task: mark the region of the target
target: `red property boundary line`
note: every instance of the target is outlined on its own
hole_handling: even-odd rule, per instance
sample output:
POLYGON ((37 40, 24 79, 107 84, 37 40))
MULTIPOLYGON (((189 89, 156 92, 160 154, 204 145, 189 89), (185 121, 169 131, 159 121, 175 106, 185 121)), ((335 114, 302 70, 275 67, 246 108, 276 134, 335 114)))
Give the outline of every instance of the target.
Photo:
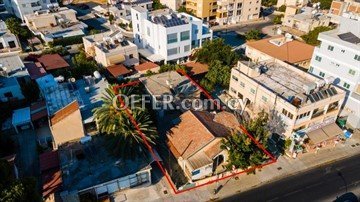
MULTIPOLYGON (((217 179, 211 180, 205 183, 183 190, 178 190, 175 186, 169 175, 163 166, 162 166, 158 157, 155 153, 152 147, 146 139, 145 135, 142 132, 138 124, 134 118, 129 108, 125 107, 124 110, 140 136, 144 142, 145 145, 149 151, 152 157, 156 162, 157 165, 168 182, 174 193, 178 194, 208 185, 225 179, 230 178, 243 173, 247 173, 274 163, 276 162, 276 158, 266 150, 262 144, 260 143, 240 124, 240 128, 257 146, 261 150, 271 159, 270 161, 261 165, 251 167, 251 168, 222 177, 217 179)), ((220 104, 215 100, 212 97, 207 91, 196 82, 187 74, 182 70, 178 70, 177 72, 186 77, 196 86, 201 90, 208 99, 212 100, 219 109, 223 110, 220 104)), ((115 92, 118 92, 118 89, 129 86, 133 86, 138 85, 141 81, 135 81, 124 84, 118 85, 113 88, 115 92)), ((121 105, 125 106, 125 103, 119 95, 118 99, 121 105)))

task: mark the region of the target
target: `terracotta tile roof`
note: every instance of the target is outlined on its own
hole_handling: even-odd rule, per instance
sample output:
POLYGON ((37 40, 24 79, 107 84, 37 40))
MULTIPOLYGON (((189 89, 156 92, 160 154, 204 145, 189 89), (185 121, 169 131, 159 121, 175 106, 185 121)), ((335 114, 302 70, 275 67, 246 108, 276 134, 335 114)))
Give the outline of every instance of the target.
POLYGON ((43 66, 46 70, 53 70, 62 68, 66 68, 70 66, 69 65, 59 54, 45 54, 47 55, 43 55, 37 59, 43 66))
POLYGON ((145 71, 155 68, 159 67, 160 66, 152 62, 146 62, 141 64, 140 64, 134 67, 136 69, 134 70, 141 71, 145 71))
MULTIPOLYGON (((204 111, 190 111, 190 110, 180 115, 180 123, 171 129, 167 135, 169 141, 168 144, 173 154, 177 157, 181 156, 186 159, 194 154, 206 145, 213 141, 217 137, 224 137, 228 135, 231 129, 219 123, 214 120, 217 115, 204 111)), ((228 118, 235 119, 237 118, 231 118, 230 114, 225 114, 228 118)), ((215 119, 217 120, 225 116, 221 114, 219 118, 215 119)), ((239 124, 234 124, 230 121, 233 124, 228 124, 230 126, 237 125, 239 124)), ((222 122, 227 124, 227 120, 222 122)))
POLYGON ((189 68, 190 68, 190 73, 191 75, 195 75, 202 74, 208 72, 209 67, 208 65, 197 62, 187 62, 189 63, 185 63, 185 66, 189 68))
POLYGON ((246 45, 277 59, 291 63, 296 63, 304 61, 309 60, 313 57, 312 56, 314 50, 314 46, 309 45, 305 43, 295 40, 287 42, 281 46, 277 46, 269 42, 271 41, 269 40, 276 39, 283 37, 284 36, 274 36, 276 37, 268 38, 264 39, 247 43, 246 45))
POLYGON ((79 106, 77 101, 76 100, 71 103, 58 111, 50 118, 50 124, 53 125, 54 125, 62 120, 79 109, 79 106))
POLYGON ((42 173, 42 185, 43 183, 42 190, 42 194, 44 198, 48 197, 50 194, 54 193, 60 189, 62 184, 62 179, 61 172, 59 168, 55 169, 42 173))
POLYGON ((41 63, 37 62, 33 63, 32 62, 30 63, 25 63, 25 66, 27 69, 32 80, 33 78, 34 80, 43 76, 46 75, 46 71, 45 70, 42 66, 41 63))
POLYGON ((126 68, 123 64, 119 64, 121 65, 113 65, 106 68, 111 75, 116 78, 120 76, 123 76, 129 74, 131 71, 126 68))
POLYGON ((214 144, 210 147, 209 147, 204 151, 206 155, 207 156, 211 159, 215 157, 215 156, 221 152, 221 147, 220 149, 221 143, 221 139, 216 139, 216 143, 214 144))
POLYGON ((41 172, 55 168, 59 167, 60 163, 59 158, 58 154, 59 155, 57 150, 53 151, 51 151, 43 153, 39 155, 40 167, 41 172))

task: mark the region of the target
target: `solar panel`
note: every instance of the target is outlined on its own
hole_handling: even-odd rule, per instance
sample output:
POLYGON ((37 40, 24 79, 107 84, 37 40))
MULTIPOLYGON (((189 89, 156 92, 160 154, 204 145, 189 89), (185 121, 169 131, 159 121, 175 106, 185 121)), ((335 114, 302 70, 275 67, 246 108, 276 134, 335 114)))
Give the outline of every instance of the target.
POLYGON ((340 34, 337 36, 341 39, 350 43, 356 44, 360 43, 360 38, 353 34, 354 33, 348 32, 346 33, 340 34))

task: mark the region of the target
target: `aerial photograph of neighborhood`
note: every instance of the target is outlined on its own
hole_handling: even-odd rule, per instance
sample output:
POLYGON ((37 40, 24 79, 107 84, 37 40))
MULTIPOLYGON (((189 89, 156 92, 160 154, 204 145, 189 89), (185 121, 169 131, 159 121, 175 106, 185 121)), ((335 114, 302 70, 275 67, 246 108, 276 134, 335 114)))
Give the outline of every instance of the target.
POLYGON ((360 202, 360 0, 0 0, 0 202, 209 202, 213 201, 258 202, 360 202))

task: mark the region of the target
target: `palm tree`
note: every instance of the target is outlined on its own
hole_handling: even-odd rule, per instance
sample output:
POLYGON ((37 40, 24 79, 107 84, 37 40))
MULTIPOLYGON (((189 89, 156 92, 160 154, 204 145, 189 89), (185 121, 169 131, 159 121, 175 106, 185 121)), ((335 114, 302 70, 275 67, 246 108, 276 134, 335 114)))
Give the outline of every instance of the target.
MULTIPOLYGON (((113 86, 109 86, 105 91, 102 98, 103 103, 102 106, 94 110, 94 116, 97 122, 98 127, 101 133, 103 133, 109 137, 109 148, 115 155, 124 158, 129 158, 133 159, 143 154, 141 148, 144 147, 144 141, 129 118, 124 109, 119 109, 120 104, 116 96, 120 95, 131 96, 134 91, 134 87, 127 87, 119 89, 119 93, 114 91, 113 86)), ((128 108, 131 112, 134 119, 137 122, 140 129, 149 143, 153 144, 157 136, 156 133, 156 129, 153 124, 147 111, 139 107, 139 105, 136 105, 132 108, 128 108)), ((138 104, 139 96, 133 96, 137 102, 138 104)))

